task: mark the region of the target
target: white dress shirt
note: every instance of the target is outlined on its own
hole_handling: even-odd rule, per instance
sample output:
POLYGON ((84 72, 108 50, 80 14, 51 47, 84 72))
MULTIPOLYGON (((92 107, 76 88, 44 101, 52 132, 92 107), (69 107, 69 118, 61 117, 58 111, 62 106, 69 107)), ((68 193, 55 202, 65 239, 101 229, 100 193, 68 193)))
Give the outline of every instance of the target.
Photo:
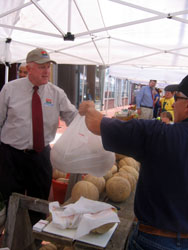
MULTIPOLYGON (((0 133, 2 142, 11 146, 18 149, 33 149, 32 118, 32 105, 33 85, 28 78, 22 78, 7 83, 4 85, 0 93, 0 133)), ((41 99, 43 114, 44 135, 45 141, 45 146, 49 144, 54 138, 58 127, 59 116, 60 114, 67 126, 72 121, 78 112, 78 111, 74 105, 72 105, 64 91, 60 88, 49 82, 48 83, 40 86, 39 87, 38 93, 41 99)))

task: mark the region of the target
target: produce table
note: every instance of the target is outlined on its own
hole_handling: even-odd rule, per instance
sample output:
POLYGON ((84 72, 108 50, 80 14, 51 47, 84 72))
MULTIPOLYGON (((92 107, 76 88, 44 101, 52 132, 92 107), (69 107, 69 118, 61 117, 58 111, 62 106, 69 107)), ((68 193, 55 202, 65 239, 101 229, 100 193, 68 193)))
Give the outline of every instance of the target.
MULTIPOLYGON (((66 246, 72 246, 73 244, 75 250, 88 249, 88 250, 97 249, 104 249, 100 247, 78 241, 73 241, 72 239, 60 236, 55 235, 50 233, 33 231, 30 222, 28 214, 28 209, 35 211, 42 212, 49 214, 48 203, 50 202, 22 195, 15 193, 13 193, 10 199, 6 224, 5 229, 5 235, 3 245, 4 247, 8 247, 12 250, 36 250, 35 244, 33 242, 34 238, 35 238, 66 246)), ((134 219, 133 205, 134 199, 134 192, 132 192, 128 199, 124 202, 120 203, 110 203, 119 207, 118 214, 121 222, 120 222, 108 243, 105 249, 107 250, 123 250, 128 235, 134 219)), ((109 202, 107 199, 105 202, 109 202)))
POLYGON ((138 119, 138 115, 136 110, 136 106, 134 105, 130 105, 128 109, 122 109, 122 111, 115 113, 115 115, 111 118, 116 118, 124 121, 128 121, 132 119, 138 119))

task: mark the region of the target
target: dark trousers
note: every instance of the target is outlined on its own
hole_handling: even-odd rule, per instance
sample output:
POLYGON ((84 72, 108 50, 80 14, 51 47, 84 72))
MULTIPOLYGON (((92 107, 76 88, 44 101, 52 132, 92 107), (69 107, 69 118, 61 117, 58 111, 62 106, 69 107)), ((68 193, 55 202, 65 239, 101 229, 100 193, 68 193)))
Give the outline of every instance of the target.
POLYGON ((157 118, 159 115, 160 107, 159 106, 155 106, 153 112, 153 118, 157 118))
MULTIPOLYGON (((41 153, 37 153, 33 151, 29 152, 25 152, 21 150, 18 150, 8 145, 1 143, 0 150, 0 191, 7 203, 12 192, 15 192, 42 199, 47 200, 49 195, 51 185, 52 175, 52 167, 50 161, 50 146, 45 147, 41 153)), ((30 210, 30 216, 32 225, 36 223, 40 219, 46 216, 30 210)))

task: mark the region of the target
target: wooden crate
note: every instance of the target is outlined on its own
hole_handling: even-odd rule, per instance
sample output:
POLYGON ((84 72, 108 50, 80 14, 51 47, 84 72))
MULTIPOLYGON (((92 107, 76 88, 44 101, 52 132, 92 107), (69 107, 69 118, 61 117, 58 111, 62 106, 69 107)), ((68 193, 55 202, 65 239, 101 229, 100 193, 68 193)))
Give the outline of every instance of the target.
MULTIPOLYGON (((73 245, 75 250, 81 250, 85 249, 89 250, 104 249, 99 247, 78 241, 74 241, 71 239, 43 232, 39 232, 33 231, 29 218, 28 209, 39 212, 42 212, 48 214, 49 212, 49 202, 44 200, 39 199, 15 193, 14 192, 10 198, 8 210, 8 214, 6 223, 5 228, 5 235, 3 245, 4 247, 8 247, 12 250, 36 250, 34 239, 38 239, 47 241, 64 246, 69 246, 73 245)), ((134 197, 134 191, 130 196, 125 202, 119 203, 114 203, 119 207, 118 214, 120 221, 118 226, 107 245, 105 250, 124 250, 124 246, 135 218, 133 209, 134 197)))

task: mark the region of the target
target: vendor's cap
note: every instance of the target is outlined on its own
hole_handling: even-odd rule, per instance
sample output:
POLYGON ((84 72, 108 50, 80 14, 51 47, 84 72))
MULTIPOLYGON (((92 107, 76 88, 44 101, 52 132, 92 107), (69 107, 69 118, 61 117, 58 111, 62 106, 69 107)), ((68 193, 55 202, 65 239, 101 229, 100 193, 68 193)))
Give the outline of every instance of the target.
POLYGON ((188 75, 184 78, 183 79, 180 83, 181 84, 175 85, 173 85, 173 90, 166 90, 169 91, 176 91, 181 92, 186 96, 188 97, 188 75))
POLYGON ((56 62, 50 59, 50 57, 46 50, 45 50, 41 48, 37 48, 31 51, 27 54, 26 62, 28 63, 30 62, 34 62, 38 64, 42 64, 44 63, 51 62, 55 64, 56 64, 56 62))
POLYGON ((169 91, 171 92, 178 91, 176 90, 178 85, 176 84, 170 84, 172 85, 167 85, 164 89, 165 91, 169 91))

